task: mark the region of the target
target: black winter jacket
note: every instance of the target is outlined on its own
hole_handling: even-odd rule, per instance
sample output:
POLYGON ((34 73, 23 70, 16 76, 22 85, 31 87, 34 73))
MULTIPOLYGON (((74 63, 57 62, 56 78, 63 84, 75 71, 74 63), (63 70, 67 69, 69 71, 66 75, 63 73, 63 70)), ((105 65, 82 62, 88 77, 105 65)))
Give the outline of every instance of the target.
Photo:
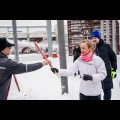
POLYGON ((102 84, 103 90, 108 89, 114 88, 113 87, 113 83, 111 75, 111 69, 113 68, 114 71, 118 70, 117 69, 117 56, 116 55, 109 44, 105 43, 101 38, 100 40, 96 47, 95 52, 98 56, 102 58, 105 63, 106 68, 107 72, 107 77, 103 80, 102 84))
POLYGON ((73 50, 73 62, 78 58, 80 57, 81 52, 80 47, 76 48, 76 46, 73 50))

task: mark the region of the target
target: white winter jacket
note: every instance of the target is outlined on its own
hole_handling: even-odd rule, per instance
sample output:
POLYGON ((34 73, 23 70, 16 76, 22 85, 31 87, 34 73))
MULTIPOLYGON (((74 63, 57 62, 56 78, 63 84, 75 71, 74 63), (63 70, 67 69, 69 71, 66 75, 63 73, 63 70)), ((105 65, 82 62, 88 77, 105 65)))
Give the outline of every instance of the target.
POLYGON ((107 75, 107 74, 104 62, 100 57, 95 55, 94 53, 90 62, 86 62, 81 59, 81 57, 80 57, 74 62, 70 68, 66 69, 61 69, 59 70, 59 74, 62 76, 69 76, 74 75, 74 72, 75 74, 78 70, 80 71, 80 75, 82 76, 80 79, 81 79, 79 92, 87 96, 95 96, 101 94, 102 90, 101 81, 104 80, 107 75), (88 80, 89 81, 84 81, 83 78, 84 73, 85 74, 87 74, 92 75, 93 79, 92 81, 88 80))

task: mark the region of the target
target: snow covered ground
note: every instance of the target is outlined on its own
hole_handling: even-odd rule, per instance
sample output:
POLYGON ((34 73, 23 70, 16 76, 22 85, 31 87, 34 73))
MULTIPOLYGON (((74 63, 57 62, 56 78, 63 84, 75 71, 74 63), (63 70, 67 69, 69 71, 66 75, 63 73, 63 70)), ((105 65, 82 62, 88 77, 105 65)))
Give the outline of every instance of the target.
MULTIPOLYGON (((16 86, 14 79, 12 79, 12 81, 8 98, 8 100, 79 100, 79 88, 80 80, 79 76, 74 76, 68 77, 68 82, 69 94, 66 94, 62 95, 61 92, 61 80, 60 78, 56 78, 58 77, 52 73, 49 66, 45 66, 45 67, 33 72, 16 75, 20 88, 21 91, 19 92, 16 86)), ((118 60, 118 65, 117 78, 113 80, 114 84, 114 88, 112 91, 112 100, 120 100, 120 88, 119 84, 120 78, 120 57, 119 55, 117 56, 118 60)), ((43 60, 41 55, 39 54, 30 54, 20 56, 20 61, 24 63, 33 63, 38 62, 43 60), (21 59, 23 56, 24 60, 22 59, 21 59)), ((49 59, 51 60, 54 67, 60 68, 59 60, 59 56, 58 58, 54 58, 50 57, 49 59)), ((68 68, 71 64, 73 60, 73 57, 71 56, 66 55, 67 59, 67 66, 68 68)), ((10 56, 10 58, 13 58, 13 56, 10 56)))

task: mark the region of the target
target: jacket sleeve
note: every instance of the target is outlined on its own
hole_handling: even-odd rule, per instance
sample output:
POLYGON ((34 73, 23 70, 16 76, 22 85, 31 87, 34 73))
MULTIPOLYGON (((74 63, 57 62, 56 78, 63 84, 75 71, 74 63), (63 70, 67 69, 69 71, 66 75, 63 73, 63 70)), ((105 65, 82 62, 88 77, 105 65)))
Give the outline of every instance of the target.
POLYGON ((116 71, 117 69, 117 57, 115 53, 112 49, 109 44, 107 44, 108 50, 109 59, 111 64, 111 67, 114 68, 112 69, 116 71))
POLYGON ((42 68, 43 64, 42 66, 42 63, 38 62, 39 63, 29 64, 17 63, 17 62, 10 59, 8 59, 6 63, 7 73, 7 74, 11 74, 9 75, 14 74, 19 74, 29 72, 31 72, 39 69, 42 68))
POLYGON ((98 56, 98 60, 97 58, 95 63, 96 71, 97 73, 92 75, 93 79, 93 82, 99 82, 105 79, 107 75, 107 73, 104 61, 99 57, 98 56))
POLYGON ((78 71, 79 67, 78 62, 80 61, 76 60, 74 63, 72 63, 71 67, 67 68, 69 69, 61 69, 59 70, 59 74, 62 76, 72 76, 73 75, 78 71))
POLYGON ((2 78, 4 71, 5 73, 6 68, 4 67, 0 67, 0 78, 2 78))

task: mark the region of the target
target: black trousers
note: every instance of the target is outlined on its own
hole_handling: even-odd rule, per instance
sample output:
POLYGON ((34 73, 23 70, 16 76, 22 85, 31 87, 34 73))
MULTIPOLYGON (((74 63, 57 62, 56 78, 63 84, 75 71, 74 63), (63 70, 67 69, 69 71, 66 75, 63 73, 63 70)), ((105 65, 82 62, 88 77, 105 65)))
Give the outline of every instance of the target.
POLYGON ((101 100, 101 95, 95 96, 87 96, 81 93, 79 95, 79 99, 82 100, 101 100))
POLYGON ((111 100, 111 96, 112 92, 111 94, 111 89, 107 89, 102 91, 104 92, 103 100, 111 100))

